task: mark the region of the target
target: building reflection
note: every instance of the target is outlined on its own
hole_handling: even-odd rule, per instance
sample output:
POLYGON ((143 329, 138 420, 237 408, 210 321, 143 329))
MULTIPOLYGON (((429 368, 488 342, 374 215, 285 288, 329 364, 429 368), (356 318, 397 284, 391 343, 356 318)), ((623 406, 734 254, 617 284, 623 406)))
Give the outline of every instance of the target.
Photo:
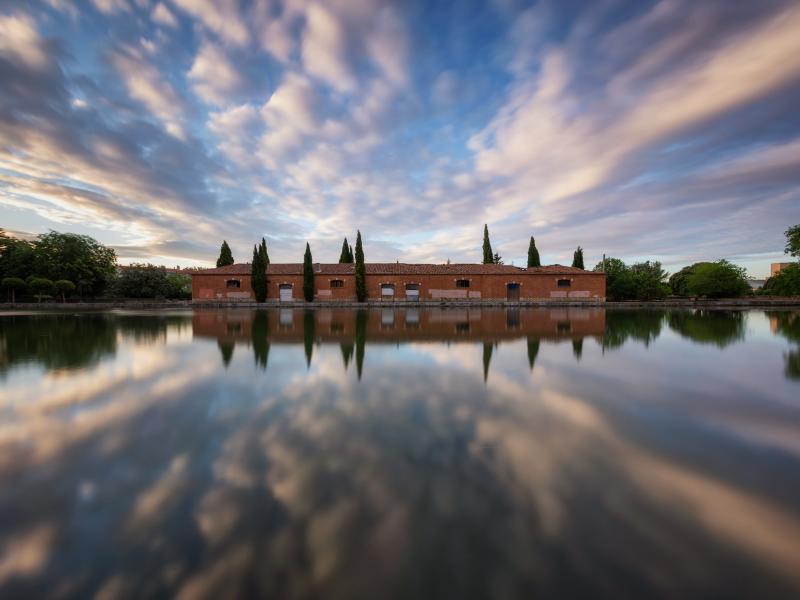
POLYGON ((792 379, 800 379, 800 312, 784 311, 767 311, 766 315, 769 320, 771 331, 786 338, 789 342, 793 344, 793 348, 784 354, 785 368, 784 373, 787 378, 792 379))
POLYGON ((605 309, 579 308, 521 310, 517 309, 382 309, 253 310, 196 310, 192 316, 193 334, 199 338, 217 339, 224 365, 230 362, 234 345, 252 346, 257 366, 267 368, 269 347, 274 344, 303 344, 307 365, 311 366, 315 345, 336 344, 340 346, 345 370, 354 359, 359 376, 362 375, 366 344, 442 343, 478 343, 483 345, 484 378, 487 379, 493 353, 499 344, 526 339, 531 370, 538 356, 540 343, 570 342, 577 360, 582 356, 584 338, 588 337, 603 344, 606 327, 605 309))

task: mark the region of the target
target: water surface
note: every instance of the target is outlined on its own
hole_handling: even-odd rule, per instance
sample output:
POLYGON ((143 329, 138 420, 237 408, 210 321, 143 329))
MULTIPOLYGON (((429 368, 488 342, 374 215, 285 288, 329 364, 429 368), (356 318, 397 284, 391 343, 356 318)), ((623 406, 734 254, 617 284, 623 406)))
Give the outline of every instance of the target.
POLYGON ((41 598, 505 598, 560 597, 797 597, 800 592, 800 311, 616 311, 600 309, 443 310, 385 309, 76 313, 0 313, 0 597, 41 598))

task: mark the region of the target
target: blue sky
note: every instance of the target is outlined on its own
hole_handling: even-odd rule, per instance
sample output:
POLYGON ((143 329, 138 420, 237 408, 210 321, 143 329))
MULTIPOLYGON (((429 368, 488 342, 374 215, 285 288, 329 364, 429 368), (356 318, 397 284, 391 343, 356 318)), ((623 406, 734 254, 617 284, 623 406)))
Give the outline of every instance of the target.
POLYGON ((589 266, 606 254, 630 260, 657 259, 673 270, 697 260, 727 258, 747 267, 752 275, 766 275, 769 262, 783 259, 783 230, 800 221, 800 9, 797 1, 673 0, 651 1, 421 2, 270 0, 30 0, 0 5, 0 228, 27 234, 55 230, 85 233, 116 247, 120 260, 187 265, 213 263, 222 239, 228 240, 238 261, 249 261, 253 242, 265 235, 273 261, 300 261, 307 239, 318 261, 336 261, 343 236, 362 230, 368 261, 479 262, 483 223, 489 223, 493 244, 508 262, 524 263, 529 236, 534 235, 545 262, 569 264, 575 246, 584 246, 589 266))

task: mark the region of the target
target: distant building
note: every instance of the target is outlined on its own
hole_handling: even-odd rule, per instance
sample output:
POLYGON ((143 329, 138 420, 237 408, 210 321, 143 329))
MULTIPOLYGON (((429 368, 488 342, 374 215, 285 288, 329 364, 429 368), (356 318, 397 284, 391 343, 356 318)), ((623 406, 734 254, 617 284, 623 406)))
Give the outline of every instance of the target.
POLYGON ((783 262, 781 263, 771 263, 770 270, 770 276, 774 276, 782 270, 794 263, 788 262, 783 262))
POLYGON ((751 289, 756 290, 760 289, 764 284, 766 280, 764 279, 748 279, 747 282, 750 285, 751 289))
MULTIPOLYGON (((573 301, 577 300, 596 301, 605 299, 606 287, 606 274, 558 265, 530 268, 493 264, 433 264, 367 263, 365 281, 369 300, 391 301, 398 300, 496 300, 521 301, 542 299, 573 301)), ((251 285, 251 264, 244 263, 192 272, 192 299, 198 301, 253 301, 254 297, 251 285)), ((314 299, 318 301, 333 300, 351 301, 356 300, 354 264, 325 264, 315 263, 314 268, 314 299)), ((284 264, 271 263, 267 269, 267 300, 276 302, 302 300, 303 268, 302 263, 284 264)))

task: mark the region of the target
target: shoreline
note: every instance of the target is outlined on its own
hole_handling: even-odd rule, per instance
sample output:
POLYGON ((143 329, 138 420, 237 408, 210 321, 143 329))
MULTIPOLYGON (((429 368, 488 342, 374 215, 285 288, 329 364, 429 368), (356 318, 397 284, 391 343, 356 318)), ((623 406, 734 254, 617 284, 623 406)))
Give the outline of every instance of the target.
POLYGON ((552 308, 571 307, 624 309, 629 308, 712 308, 800 307, 800 297, 763 297, 759 298, 709 299, 674 299, 655 301, 603 301, 589 300, 579 301, 549 300, 545 299, 532 301, 481 300, 409 301, 400 300, 386 301, 374 300, 361 303, 354 301, 319 301, 309 302, 301 301, 281 302, 273 300, 262 303, 246 301, 220 302, 202 301, 114 300, 110 301, 80 302, 6 303, 0 304, 0 312, 24 310, 86 310, 109 309, 180 309, 291 308, 409 308, 419 307, 438 308, 552 308))

